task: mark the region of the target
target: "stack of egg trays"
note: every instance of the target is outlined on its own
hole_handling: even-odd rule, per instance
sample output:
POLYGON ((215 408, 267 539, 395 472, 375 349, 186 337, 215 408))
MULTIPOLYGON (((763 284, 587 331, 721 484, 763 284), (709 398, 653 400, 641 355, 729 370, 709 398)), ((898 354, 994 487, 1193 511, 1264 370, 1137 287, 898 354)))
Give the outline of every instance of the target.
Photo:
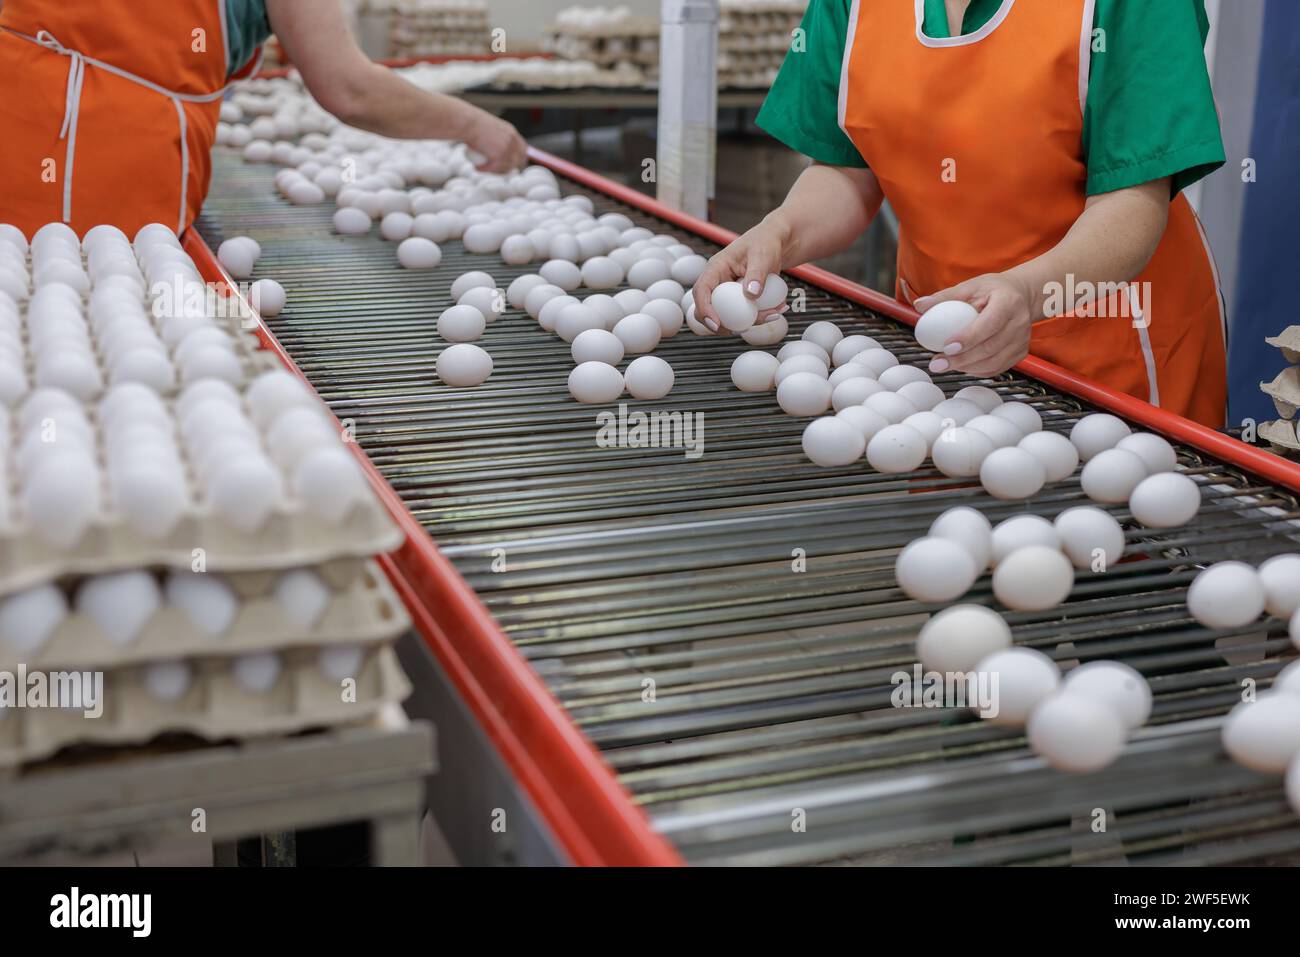
POLYGON ((1277 347, 1290 365, 1270 382, 1261 384, 1261 389, 1272 399, 1279 418, 1273 421, 1261 424, 1258 432, 1279 454, 1297 456, 1300 452, 1300 431, 1296 417, 1300 407, 1300 326, 1290 326, 1278 335, 1264 340, 1270 345, 1277 347))

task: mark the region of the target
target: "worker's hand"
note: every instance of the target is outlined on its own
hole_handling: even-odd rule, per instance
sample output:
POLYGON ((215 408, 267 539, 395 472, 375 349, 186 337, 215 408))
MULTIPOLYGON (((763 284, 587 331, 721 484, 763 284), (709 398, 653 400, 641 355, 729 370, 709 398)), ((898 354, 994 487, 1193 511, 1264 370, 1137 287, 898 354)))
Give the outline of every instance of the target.
MULTIPOLYGON (((790 242, 790 230, 775 212, 746 232, 710 259, 705 269, 693 286, 696 319, 715 333, 727 335, 731 334, 719 321, 711 302, 712 290, 723 282, 739 280, 747 298, 755 299, 760 295, 767 275, 780 272, 790 242)), ((787 305, 760 312, 757 324, 786 311, 787 305)))
POLYGON ((980 311, 974 322, 949 340, 942 356, 937 356, 930 364, 930 372, 940 373, 955 370, 985 378, 1004 372, 1028 356, 1036 298, 1026 284, 1012 272, 982 275, 916 301, 913 306, 922 313, 941 301, 963 300, 980 311))
POLYGON ((503 173, 524 168, 526 162, 528 145, 513 125, 481 109, 471 107, 466 119, 457 137, 485 159, 475 166, 483 172, 503 173))

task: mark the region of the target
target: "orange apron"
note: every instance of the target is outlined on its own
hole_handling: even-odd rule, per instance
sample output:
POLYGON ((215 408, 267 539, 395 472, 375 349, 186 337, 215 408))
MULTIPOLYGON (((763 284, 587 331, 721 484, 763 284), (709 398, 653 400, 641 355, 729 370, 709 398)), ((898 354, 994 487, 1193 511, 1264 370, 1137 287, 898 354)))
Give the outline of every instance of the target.
MULTIPOLYGON (((224 0, 173 0, 145 5, 131 0, 59 3, 48 0, 5 0, 0 15, 0 184, 0 220, 16 225, 29 236, 47 222, 62 221, 81 234, 101 222, 116 225, 131 235, 144 224, 157 221, 183 231, 199 212, 211 176, 210 154, 227 79, 224 0)), ((255 71, 258 56, 240 74, 255 71)))
MULTIPOLYGON (((1090 0, 1005 0, 993 19, 973 34, 949 39, 925 38, 922 28, 924 0, 853 0, 838 103, 840 124, 872 169, 900 220, 897 297, 910 302, 981 274, 1003 272, 1057 246, 1085 208, 1087 174, 1082 143, 1094 3, 1090 0)), ((1115 389, 1213 427, 1222 427, 1227 403, 1224 312, 1215 267, 1194 211, 1181 192, 1171 203, 1168 227, 1148 267, 1126 289, 1099 296, 1091 306, 1034 324, 1030 352, 1115 389)))

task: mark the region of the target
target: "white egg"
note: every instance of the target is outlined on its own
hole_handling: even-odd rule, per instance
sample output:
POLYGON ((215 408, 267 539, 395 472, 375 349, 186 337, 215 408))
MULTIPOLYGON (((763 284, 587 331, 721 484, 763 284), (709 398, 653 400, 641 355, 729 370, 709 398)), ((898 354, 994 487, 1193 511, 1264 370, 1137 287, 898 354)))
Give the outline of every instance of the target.
POLYGON ((230 275, 237 279, 247 279, 253 272, 256 261, 256 251, 237 238, 224 241, 218 246, 217 257, 220 263, 230 275))
POLYGON ((1283 693, 1262 693, 1254 702, 1245 701, 1235 706, 1225 720, 1222 731, 1222 742, 1224 749, 1234 761, 1254 770, 1271 774, 1284 773, 1300 751, 1300 696, 1283 693))
MULTIPOLYGON (((659 324, 661 332, 661 338, 670 338, 674 336, 681 330, 684 320, 684 314, 676 302, 666 299, 653 299, 645 304, 642 310, 643 314, 652 316, 659 324)), ((610 299, 611 304, 617 309, 617 305, 610 299)))
POLYGON ((868 336, 855 334, 844 337, 834 344, 831 355, 835 366, 842 366, 850 362, 855 356, 868 349, 875 349, 880 348, 879 343, 874 339, 868 336))
POLYGON ((1103 701, 1062 690, 1040 702, 1030 715, 1026 728, 1028 742, 1032 750, 1050 766, 1060 771, 1075 773, 1088 773, 1106 767, 1122 753, 1126 734, 1119 716, 1103 701))
MULTIPOLYGON (((976 430, 957 427, 944 430, 930 448, 930 454, 936 468, 946 476, 967 478, 978 475, 984 461, 994 450, 992 440, 985 434, 976 430)), ((934 414, 940 414, 936 406, 934 414)))
POLYGON ((1042 419, 1040 414, 1031 406, 1025 403, 1012 401, 1012 402, 999 403, 989 414, 1010 421, 1025 436, 1042 430, 1042 419))
POLYGON ((590 404, 603 404, 615 401, 622 395, 625 386, 623 375, 614 367, 602 362, 588 361, 580 364, 571 371, 568 377, 568 387, 571 395, 579 402, 590 404))
POLYGON ((753 300, 746 297, 739 282, 732 281, 719 284, 713 291, 711 298, 712 307, 723 327, 734 332, 742 332, 752 327, 757 317, 758 309, 753 300))
POLYGON ((685 286, 689 286, 696 282, 707 266, 707 259, 702 256, 693 254, 680 257, 673 262, 670 268, 670 277, 685 286))
POLYGON ((848 379, 853 378, 868 379, 877 383, 878 391, 887 391, 884 386, 879 384, 872 373, 864 367, 853 363, 848 363, 837 368, 830 372, 828 379, 833 389, 848 379))
MULTIPOLYGON (((945 396, 941 388, 930 382, 913 381, 905 384, 897 390, 897 394, 906 399, 922 411, 932 411, 939 404, 945 400, 945 396)), ((946 418, 935 413, 946 425, 956 424, 950 419, 946 418)))
POLYGON ((490 324, 496 320, 504 310, 506 306, 504 294, 497 288, 478 286, 465 291, 457 300, 457 305, 467 305, 476 308, 483 316, 486 323, 490 324))
POLYGON ((591 328, 580 332, 572 341, 571 354, 575 363, 579 364, 590 361, 603 362, 615 367, 623 359, 625 351, 621 340, 610 331, 603 329, 591 328))
POLYGON ((1053 524, 1060 538, 1060 544, 1063 551, 1077 569, 1084 570, 1104 571, 1114 566, 1121 559, 1125 546, 1125 534, 1119 523, 1108 513, 1092 506, 1081 506, 1068 509, 1059 514, 1053 524))
POLYGON ((461 343, 474 341, 481 337, 486 327, 486 322, 482 313, 475 306, 459 304, 449 308, 439 315, 436 325, 438 336, 450 342, 461 343))
POLYGON ((1258 567, 1258 574, 1265 593, 1267 611, 1270 615, 1284 620, 1292 616, 1300 607, 1300 554, 1285 554, 1269 558, 1258 567))
POLYGON ((542 310, 552 300, 566 295, 564 290, 544 281, 529 291, 524 295, 524 311, 533 318, 539 318, 542 310))
POLYGON ((886 391, 873 394, 867 397, 862 404, 893 423, 900 423, 919 410, 904 398, 896 393, 886 391))
POLYGON ((663 398, 671 391, 675 380, 674 371, 668 362, 656 356, 644 355, 629 363, 624 373, 624 380, 627 391, 633 398, 647 400, 663 398))
POLYGON ((527 235, 515 234, 505 237, 500 246, 500 254, 504 262, 510 265, 523 265, 533 260, 537 253, 527 235))
MULTIPOLYGON (((924 462, 926 454, 926 441, 923 435, 909 426, 898 424, 891 424, 872 437, 867 446, 866 455, 869 464, 880 473, 893 474, 915 471, 924 462)), ((871 408, 869 399, 867 408, 871 408)))
POLYGON ((837 412, 835 417, 850 424, 862 434, 865 442, 869 442, 877 433, 891 424, 877 413, 870 410, 863 406, 859 405, 848 407, 837 412))
POLYGON ((1017 647, 995 652, 981 660, 976 666, 976 673, 990 676, 989 683, 993 692, 993 713, 980 715, 994 725, 1005 727, 1022 727, 1027 721, 1034 708, 1057 690, 1061 680, 1059 669, 1053 660, 1041 652, 1029 648, 1017 647))
POLYGON ((1115 447, 1137 454, 1146 464, 1149 474, 1174 471, 1177 466, 1177 455, 1172 445, 1161 437, 1150 433, 1134 433, 1121 438, 1115 447))
POLYGON ((539 268, 539 274, 549 283, 557 286, 567 292, 577 289, 581 284, 581 271, 575 263, 562 259, 550 259, 539 268))
POLYGON ((1015 447, 1024 435, 1021 430, 1008 420, 989 414, 983 414, 968 421, 964 427, 983 432, 992 440, 995 448, 1015 447))
MULTIPOLYGON (((546 331, 556 331, 561 313, 570 306, 582 306, 581 302, 576 297, 569 295, 560 295, 547 300, 538 312, 537 319, 541 328, 546 331)), ((585 329, 603 327, 603 323, 595 326, 592 321, 600 322, 599 314, 583 306, 583 311, 574 314, 583 320, 571 319, 568 331, 571 337, 585 329)))
POLYGON ((1300 660, 1294 660, 1283 668, 1275 677, 1270 690, 1293 695, 1300 695, 1300 660))
POLYGON ((627 289, 619 292, 612 297, 623 311, 623 315, 628 315, 639 312, 649 303, 649 297, 642 289, 627 289))
POLYGON ((141 677, 147 692, 154 698, 161 701, 172 702, 179 700, 190 690, 193 682, 193 669, 190 663, 179 660, 150 662, 142 668, 141 677))
POLYGON ((45 584, 13 593, 0 599, 0 638, 12 654, 24 657, 39 651, 50 639, 68 615, 67 601, 61 589, 52 584, 45 584))
POLYGON ((188 383, 205 378, 219 378, 236 385, 242 384, 244 380, 244 370, 239 358, 229 349, 215 345, 205 345, 187 353, 181 364, 181 377, 183 382, 188 383))
MULTIPOLYGON (((777 358, 782 362, 800 356, 810 356, 816 358, 821 364, 824 370, 828 370, 830 365, 829 354, 819 345, 810 341, 796 340, 784 344, 777 354, 777 358)), ((871 371, 861 367, 865 374, 871 371)))
POLYGON ((902 550, 895 562, 895 578, 901 590, 913 600, 931 603, 947 602, 955 600, 968 592, 979 574, 975 561, 961 544, 948 538, 928 537, 914 540, 902 550))
POLYGON ((281 502, 283 491, 282 475, 264 457, 257 455, 243 457, 220 463, 208 482, 208 500, 216 514, 243 533, 252 534, 263 528, 281 502))
POLYGON ((276 581, 272 591, 273 598, 287 617, 302 629, 309 630, 315 626, 327 609, 332 599, 332 593, 320 576, 310 569, 301 568, 291 570, 281 575, 276 581))
POLYGON ((871 371, 877 378, 888 369, 898 365, 899 361, 892 353, 884 349, 867 349, 854 357, 853 361, 871 371))
POLYGON ((218 637, 226 633, 231 627, 239 610, 240 602, 232 588, 221 578, 209 573, 200 573, 184 570, 174 570, 169 572, 164 582, 163 591, 166 602, 184 613, 197 629, 211 637, 218 637))
POLYGON ((763 288, 755 302, 759 310, 767 310, 777 308, 785 302, 788 292, 788 287, 786 283, 779 275, 769 274, 765 280, 763 288))
POLYGON ((775 387, 775 376, 780 365, 778 359, 769 353, 755 350, 743 353, 732 362, 730 373, 732 382, 742 392, 762 392, 769 391, 775 387))
POLYGON ((936 304, 921 315, 915 327, 915 339, 927 350, 937 353, 942 352, 948 340, 963 330, 973 322, 979 312, 967 302, 952 300, 936 304))
POLYGON ((795 355, 781 360, 774 381, 778 387, 789 376, 800 373, 809 373, 826 379, 827 372, 826 367, 818 357, 809 355, 795 355))
POLYGON ((372 225, 372 218, 364 211, 355 207, 343 207, 336 210, 332 218, 333 226, 336 232, 343 235, 360 235, 368 232, 372 225))
POLYGON ((994 594, 1004 606, 1021 611, 1041 611, 1057 607, 1068 597, 1074 581, 1074 571, 1068 559, 1057 549, 1039 545, 1029 545, 1012 552, 998 562, 993 574, 992 585, 994 594))
POLYGON ((956 426, 963 426, 970 421, 979 416, 985 414, 980 406, 968 400, 953 397, 942 401, 932 407, 932 411, 944 418, 952 420, 956 426))
POLYGON ((364 649, 355 645, 336 645, 323 648, 319 651, 317 659, 319 669, 329 679, 340 682, 350 678, 355 679, 361 669, 364 659, 364 649))
POLYGON ((929 450, 945 430, 946 422, 936 414, 927 410, 921 410, 905 418, 902 423, 915 429, 924 436, 927 444, 927 455, 929 450))
POLYGON ((1078 450, 1082 461, 1087 462, 1103 451, 1115 448, 1122 439, 1131 434, 1131 430, 1123 421, 1112 415, 1104 413, 1094 413, 1081 418, 1073 427, 1070 433, 1070 440, 1078 450))
POLYGON ((797 372, 782 380, 777 387, 777 401, 782 410, 792 416, 818 416, 823 414, 829 409, 832 391, 830 385, 823 376, 810 372, 797 372))
POLYGON ((742 339, 751 346, 769 346, 783 340, 788 333, 788 321, 782 316, 773 315, 741 333, 742 339))
POLYGON ((666 300, 676 304, 684 294, 682 285, 671 279, 664 279, 651 284, 645 291, 649 301, 666 300))
POLYGON ((990 495, 1003 500, 1028 499, 1039 492, 1046 480, 1045 470, 1036 458, 1023 450, 1013 447, 996 448, 982 462, 979 474, 982 486, 990 495))
POLYGON ((1256 570, 1243 562, 1226 561, 1217 563, 1201 571, 1192 582, 1186 597, 1188 611, 1201 624, 1212 629, 1234 629, 1243 627, 1255 621, 1265 611, 1266 597, 1263 584, 1256 570))
POLYGON ((1079 458, 1077 449, 1067 438, 1059 433, 1046 431, 1030 431, 1018 442, 1017 447, 1034 456, 1044 468, 1047 482, 1051 483, 1060 481, 1072 474, 1078 465, 1079 458))
POLYGON ((115 644, 124 645, 134 641, 146 625, 160 609, 162 601, 161 592, 155 579, 148 572, 136 570, 95 576, 83 581, 78 588, 75 598, 75 608, 78 613, 94 621, 104 635, 115 644))
POLYGON ((990 541, 991 551, 991 562, 995 566, 1009 555, 1022 548, 1035 545, 1056 549, 1060 549, 1061 541, 1060 536, 1053 524, 1040 516, 1027 514, 1013 516, 1004 520, 992 529, 990 541))
POLYGON ((417 270, 426 270, 435 268, 440 264, 442 257, 441 251, 437 244, 429 239, 418 236, 412 236, 401 241, 397 250, 398 262, 403 268, 417 270))
POLYGON ((968 386, 955 393, 954 398, 972 402, 976 405, 986 414, 990 414, 1003 403, 1000 395, 995 390, 985 386, 968 386))
POLYGON ((249 303, 262 317, 272 318, 279 315, 286 303, 286 292, 280 283, 270 279, 260 279, 253 283, 249 290, 249 303))
POLYGON ((556 233, 551 236, 548 252, 553 260, 561 260, 574 262, 580 257, 580 250, 579 245, 575 237, 566 233, 556 233))
POLYGON ((1081 473, 1080 480, 1083 492, 1094 501, 1105 504, 1115 504, 1127 502, 1137 486, 1147 475, 1146 463, 1134 453, 1114 448, 1099 451, 1087 461, 1081 473))
POLYGON ((920 629, 917 644, 918 659, 926 670, 941 673, 961 673, 973 671, 980 662, 993 653, 1012 647, 1012 634, 1006 622, 996 611, 981 605, 963 604, 950 607, 932 616, 920 629))
POLYGON ((831 354, 836 346, 844 337, 842 332, 833 322, 822 320, 810 324, 802 335, 803 341, 814 343, 824 351, 829 364, 831 354))
POLYGON ((619 320, 612 331, 623 343, 627 354, 639 354, 652 351, 660 342, 662 335, 658 321, 654 317, 641 313, 634 313, 619 320))
MULTIPOLYGON (((627 271, 626 279, 629 285, 640 290, 645 290, 658 281, 671 278, 671 264, 658 258, 641 258, 630 267, 627 271)), ((716 300, 718 289, 714 289, 714 306, 715 310, 719 309, 716 300)))
POLYGON ((498 252, 506 236, 504 227, 497 223, 477 223, 467 227, 462 236, 462 243, 468 252, 481 255, 498 252))
POLYGON ((960 506, 945 510, 931 525, 928 532, 930 537, 949 539, 961 545, 971 557, 980 573, 987 569, 992 561, 993 549, 993 530, 987 518, 979 510, 966 506, 960 506))
POLYGON ((527 295, 536 288, 547 284, 544 278, 536 274, 525 274, 514 279, 509 285, 506 292, 506 299, 509 304, 516 309, 525 309, 527 295))
POLYGON ((903 386, 913 383, 931 383, 931 379, 927 373, 915 366, 900 364, 885 369, 878 377, 881 384, 892 391, 899 391, 903 386))
POLYGON ((444 384, 456 387, 480 386, 491 374, 494 366, 491 357, 484 349, 470 343, 458 343, 443 350, 437 357, 435 366, 438 376, 444 384))
POLYGON ((71 448, 61 448, 43 457, 39 463, 34 465, 25 479, 20 498, 24 514, 31 530, 39 539, 59 548, 70 548, 79 542, 100 511, 101 499, 100 478, 84 451, 79 452, 71 448))
POLYGON ((1074 668, 1065 676, 1064 688, 1066 692, 1095 698, 1104 702, 1115 712, 1129 732, 1144 725, 1150 716, 1152 705, 1152 692, 1146 679, 1132 667, 1117 661, 1092 661, 1074 668))
MULTIPOLYGON (((250 383, 246 392, 247 401, 254 420, 260 426, 270 422, 287 409, 315 401, 309 388, 304 382, 288 371, 277 369, 259 375, 250 383)), ((203 380, 189 385, 182 393, 178 405, 183 412, 209 397, 218 397, 225 401, 231 401, 237 409, 239 402, 238 393, 224 380, 203 380)))
POLYGON ((236 657, 231 664, 231 672, 237 684, 245 690, 257 693, 265 693, 271 690, 279 679, 282 669, 280 656, 273 652, 264 652, 236 657))
POLYGON ((865 450, 866 440, 862 432, 849 423, 832 416, 815 418, 805 427, 801 442, 804 453, 815 464, 825 467, 840 467, 849 465, 861 459, 865 450))
POLYGON ((292 492, 314 516, 335 525, 342 524, 356 507, 368 501, 370 493, 365 475, 353 454, 339 444, 316 449, 302 459, 292 473, 292 492))
POLYGON ((450 295, 452 299, 458 302, 463 295, 472 288, 483 287, 494 289, 498 286, 492 275, 482 271, 471 271, 462 274, 453 282, 450 288, 450 295))
POLYGON ((616 287, 622 280, 624 276, 624 270, 616 261, 605 256, 596 256, 586 261, 581 268, 580 273, 583 284, 589 288, 598 289, 607 289, 616 287))
POLYGON ((1146 477, 1134 488, 1129 500, 1130 511, 1138 522, 1150 528, 1171 528, 1185 525, 1195 517, 1200 508, 1201 496, 1199 488, 1193 480, 1178 472, 1163 472, 1146 477))

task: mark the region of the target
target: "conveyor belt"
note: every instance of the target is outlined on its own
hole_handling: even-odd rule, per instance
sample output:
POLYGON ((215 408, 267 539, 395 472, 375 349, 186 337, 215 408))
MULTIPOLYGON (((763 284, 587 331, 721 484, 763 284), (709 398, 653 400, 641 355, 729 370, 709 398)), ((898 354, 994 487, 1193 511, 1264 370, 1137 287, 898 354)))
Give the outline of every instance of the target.
MULTIPOLYGON (((391 242, 332 235, 329 207, 293 208, 273 194, 271 171, 221 155, 199 230, 211 246, 241 232, 256 237, 265 251, 258 270, 289 288, 289 308, 268 326, 392 485, 666 837, 692 862, 766 864, 843 862, 1212 864, 1286 856, 1300 850, 1300 824, 1284 803, 1279 780, 1241 769, 1221 755, 1217 727, 1249 678, 1263 688, 1294 653, 1279 622, 1216 636, 1189 619, 1183 595, 1198 566, 1229 557, 1255 562, 1298 547, 1300 507, 1295 495, 1181 445, 1180 465, 1204 484, 1205 503, 1194 525, 1160 534, 1130 530, 1128 560, 1103 575, 1082 573, 1066 606, 1048 613, 1009 613, 1017 640, 1061 661, 1120 657, 1149 676, 1155 696, 1154 716, 1112 768, 1081 778, 1052 772, 1027 751, 1022 735, 944 711, 890 707, 891 674, 912 668, 915 631, 931 607, 906 599, 893 582, 893 556, 948 506, 974 504, 994 521, 1026 510, 1050 516, 1083 500, 1076 475, 1023 504, 1001 502, 929 468, 903 476, 880 475, 865 467, 821 470, 804 459, 799 442, 804 422, 782 414, 771 395, 739 394, 727 374, 742 341, 680 334, 656 350, 677 372, 669 398, 627 407, 703 414, 705 454, 692 460, 678 449, 598 448, 596 409, 568 397, 569 347, 518 311, 505 314, 480 340, 496 364, 487 384, 467 391, 436 383, 434 318, 449 303, 448 284, 466 269, 488 269, 501 285, 528 270, 447 243, 440 268, 423 274, 399 269, 391 242), (1108 817, 1104 833, 1093 829, 1100 808, 1108 817)), ((807 292, 806 309, 790 317, 793 335, 820 318, 873 336, 907 362, 924 360, 905 326, 794 279, 807 292)), ((987 384, 1040 410, 1048 429, 1067 430, 1089 408, 1030 379, 1007 374, 987 384)), ((563 185, 710 255, 716 246, 590 189, 563 185)), ((935 379, 949 394, 975 380, 950 374, 935 379)), ((987 575, 967 600, 993 604, 987 575)))

